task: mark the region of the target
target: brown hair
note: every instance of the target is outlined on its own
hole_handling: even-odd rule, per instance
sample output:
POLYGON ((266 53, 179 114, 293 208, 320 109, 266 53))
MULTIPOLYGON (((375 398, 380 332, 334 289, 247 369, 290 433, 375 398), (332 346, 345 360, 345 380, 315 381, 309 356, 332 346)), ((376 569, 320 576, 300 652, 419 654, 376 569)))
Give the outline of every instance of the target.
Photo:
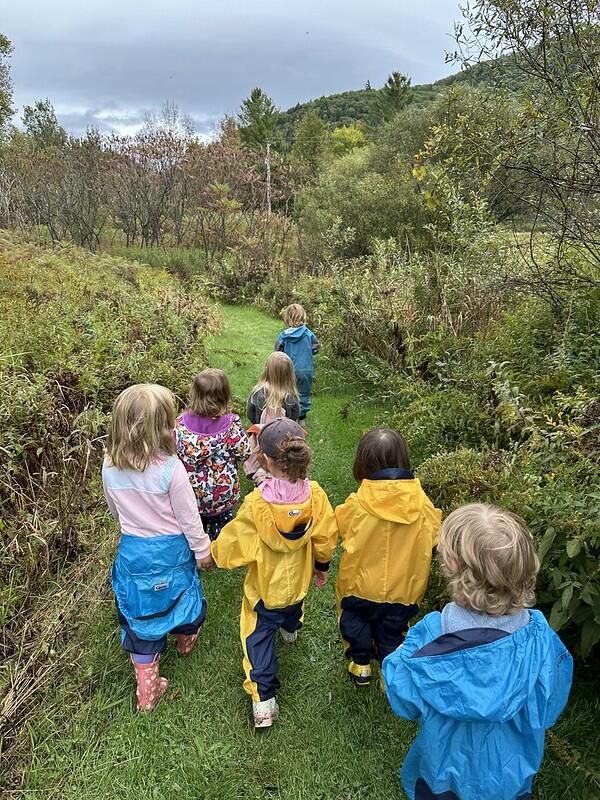
POLYGON ((309 466, 311 458, 311 451, 304 438, 291 436, 289 433, 279 444, 277 455, 271 458, 274 462, 282 471, 290 481, 304 480, 307 476, 309 466))
POLYGON ((120 469, 128 469, 143 471, 162 454, 174 455, 176 451, 173 435, 176 409, 174 396, 170 390, 158 384, 137 384, 126 389, 118 395, 113 405, 107 443, 107 454, 110 464, 120 469))
POLYGON ((191 387, 189 398, 188 407, 191 412, 200 416, 216 418, 227 412, 232 402, 232 396, 229 381, 224 371, 213 368, 208 368, 197 374, 191 387))
POLYGON ((289 327, 298 327, 306 323, 307 319, 307 315, 305 309, 300 304, 294 303, 287 307, 284 312, 284 323, 289 327))
POLYGON ((359 482, 365 479, 370 479, 378 470, 393 468, 411 470, 408 447, 404 438, 398 431, 387 428, 376 428, 367 432, 359 441, 353 466, 353 476, 359 482))
POLYGON ((251 392, 253 393, 264 388, 265 394, 265 408, 278 412, 285 407, 285 400, 289 395, 299 398, 293 363, 288 355, 280 351, 270 353, 264 370, 258 383, 251 392))
POLYGON ((445 519, 440 531, 438 552, 443 574, 448 580, 455 600, 459 605, 496 616, 514 613, 535 603, 535 580, 540 565, 535 551, 533 539, 523 519, 514 513, 486 504, 469 504, 456 509, 445 519))

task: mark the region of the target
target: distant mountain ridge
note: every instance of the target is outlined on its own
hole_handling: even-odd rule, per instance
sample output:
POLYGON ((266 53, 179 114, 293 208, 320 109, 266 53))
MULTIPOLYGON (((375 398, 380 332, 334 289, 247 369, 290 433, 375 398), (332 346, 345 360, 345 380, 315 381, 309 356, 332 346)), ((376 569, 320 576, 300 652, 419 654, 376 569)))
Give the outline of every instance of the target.
MULTIPOLYGON (((348 126, 359 123, 369 124, 372 116, 373 108, 379 89, 365 88, 320 97, 311 101, 301 103, 280 113, 278 117, 278 127, 285 141, 291 144, 294 129, 298 121, 309 111, 315 111, 324 123, 332 127, 348 126)), ((413 103, 417 106, 423 106, 432 101, 445 89, 456 84, 469 84, 475 86, 493 86, 517 92, 524 84, 523 75, 517 70, 511 57, 506 56, 495 61, 478 64, 430 84, 415 85, 413 103)))

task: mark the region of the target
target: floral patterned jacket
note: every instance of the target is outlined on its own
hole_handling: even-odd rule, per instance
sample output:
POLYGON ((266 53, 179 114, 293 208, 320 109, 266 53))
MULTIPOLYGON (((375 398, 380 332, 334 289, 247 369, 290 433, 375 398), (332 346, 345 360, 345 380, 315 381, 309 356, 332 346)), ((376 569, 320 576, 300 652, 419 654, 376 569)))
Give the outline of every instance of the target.
POLYGON ((195 493, 200 514, 204 516, 215 516, 235 507, 239 499, 240 486, 237 470, 237 463, 248 458, 251 452, 251 447, 239 416, 235 414, 226 414, 216 419, 197 416, 188 411, 177 418, 174 431, 177 453, 186 470, 195 493))

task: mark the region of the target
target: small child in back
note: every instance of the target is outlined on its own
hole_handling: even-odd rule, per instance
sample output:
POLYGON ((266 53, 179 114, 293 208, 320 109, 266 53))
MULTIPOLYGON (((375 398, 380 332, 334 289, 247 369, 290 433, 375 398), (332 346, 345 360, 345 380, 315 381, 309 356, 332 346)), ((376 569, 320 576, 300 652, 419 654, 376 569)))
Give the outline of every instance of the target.
POLYGON ((237 464, 247 459, 251 452, 250 443, 238 415, 229 412, 232 400, 229 382, 223 370, 208 368, 197 374, 191 387, 188 406, 185 412, 177 418, 175 425, 175 437, 177 453, 187 472, 194 491, 204 527, 212 541, 216 539, 224 525, 232 519, 239 500, 240 486, 237 470, 237 464))
POLYGON ((316 336, 306 325, 307 317, 305 309, 300 304, 292 304, 285 309, 284 316, 285 330, 280 333, 276 343, 275 351, 282 351, 290 357, 293 363, 300 400, 300 422, 304 421, 311 406, 311 395, 314 372, 314 356, 320 348, 320 344, 316 336))
POLYGON ((374 429, 364 435, 358 445, 352 473, 361 486, 335 512, 344 551, 340 561, 336 585, 339 627, 344 643, 349 673, 357 685, 367 685, 371 678, 371 660, 380 662, 403 642, 410 618, 415 615, 427 586, 433 549, 437 543, 437 533, 441 520, 441 512, 435 509, 411 471, 407 444, 399 432, 391 429, 374 429))
POLYGON ((130 386, 118 396, 114 403, 102 475, 105 495, 110 511, 120 524, 121 536, 112 572, 112 582, 122 633, 122 647, 130 656, 136 672, 138 710, 151 711, 168 687, 168 679, 159 676, 159 656, 167 647, 167 633, 176 635, 179 655, 188 655, 194 647, 206 614, 206 606, 197 569, 210 569, 214 564, 210 552, 210 541, 203 529, 192 489, 183 466, 176 456, 172 432, 175 419, 175 401, 171 392, 163 386, 152 384, 130 386))
POLYGON ((307 479, 310 456, 303 429, 293 420, 280 419, 266 425, 259 434, 260 456, 271 476, 245 498, 236 518, 224 528, 218 540, 212 544, 213 557, 219 567, 229 569, 247 565, 241 613, 240 626, 246 677, 244 688, 252 699, 255 728, 270 727, 279 715, 276 697, 279 681, 277 677, 276 634, 279 629, 284 643, 294 644, 303 619, 303 605, 313 574, 319 587, 325 585, 330 559, 336 546, 337 532, 334 514, 326 494, 318 484, 307 479))
POLYGON ((531 610, 539 564, 531 536, 523 520, 513 513, 485 504, 471 504, 453 511, 441 527, 438 555, 455 599, 440 612, 429 613, 410 630, 403 645, 383 662, 383 675, 392 710, 402 718, 418 720, 422 727, 402 767, 402 784, 410 800, 432 800, 439 797, 455 800, 530 800, 533 781, 543 759, 545 730, 554 725, 566 704, 572 679, 572 658, 539 610, 531 610))

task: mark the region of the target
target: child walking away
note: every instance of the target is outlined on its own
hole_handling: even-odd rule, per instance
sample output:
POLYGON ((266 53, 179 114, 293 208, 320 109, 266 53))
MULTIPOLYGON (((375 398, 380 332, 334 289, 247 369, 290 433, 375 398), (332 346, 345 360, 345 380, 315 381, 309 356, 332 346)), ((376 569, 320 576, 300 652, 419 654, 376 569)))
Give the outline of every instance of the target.
POLYGON ((419 720, 421 729, 402 767, 402 783, 410 800, 482 800, 527 800, 532 797, 532 784, 543 758, 545 730, 555 724, 566 703, 572 679, 572 658, 540 612, 528 608, 534 601, 535 580, 539 565, 531 535, 520 517, 490 505, 474 504, 456 509, 442 524, 438 555, 455 599, 440 612, 429 613, 409 631, 404 645, 384 660, 383 675, 392 710, 401 717, 419 720))
POLYGON ((232 402, 229 380, 221 369, 205 369, 197 375, 191 387, 188 408, 175 422, 175 436, 177 453, 187 472, 194 491, 204 527, 212 541, 216 539, 224 525, 232 519, 239 500, 240 486, 237 470, 237 464, 247 459, 251 452, 250 443, 238 415, 228 412, 232 402))
POLYGON ((292 304, 285 309, 284 316, 285 330, 280 333, 276 343, 276 350, 284 352, 291 358, 295 372, 300 400, 300 421, 304 421, 311 406, 311 395, 314 372, 314 356, 320 348, 320 344, 316 336, 306 325, 307 317, 305 309, 300 304, 292 304))
POLYGON ((371 678, 371 660, 380 662, 403 642, 410 618, 414 616, 427 586, 433 549, 436 545, 441 512, 434 508, 411 471, 407 444, 399 432, 389 429, 374 429, 364 435, 358 445, 352 473, 361 486, 335 512, 344 551, 341 557, 336 586, 339 625, 347 657, 349 673, 357 685, 367 685, 371 678))
POLYGON ((252 454, 244 464, 244 472, 258 487, 269 474, 258 461, 258 444, 257 435, 262 426, 272 421, 285 417, 298 421, 300 410, 298 393, 293 366, 290 358, 282 352, 275 352, 270 354, 259 382, 253 389, 247 403, 247 414, 252 425, 249 431, 252 454))
POLYGON ((260 454, 272 476, 246 497, 235 519, 224 528, 218 540, 211 545, 216 565, 226 570, 247 565, 242 604, 240 626, 246 678, 244 688, 252 698, 255 728, 270 727, 278 716, 276 693, 280 684, 277 677, 276 635, 279 628, 284 643, 294 644, 303 619, 303 605, 313 573, 318 587, 326 583, 330 559, 336 545, 337 531, 334 515, 326 494, 318 484, 307 479, 310 451, 305 441, 303 429, 293 420, 280 419, 266 425, 259 434, 260 454))
POLYGON ((172 433, 175 420, 175 402, 170 390, 158 385, 142 384, 130 387, 119 395, 114 404, 102 474, 105 495, 110 511, 120 524, 121 536, 112 572, 112 582, 122 633, 122 647, 130 656, 136 673, 138 710, 151 711, 167 689, 168 681, 159 675, 159 657, 167 646, 167 633, 175 633, 179 655, 188 655, 193 649, 206 614, 206 606, 196 568, 209 569, 214 565, 210 552, 210 541, 203 529, 192 490, 185 469, 175 454, 175 445, 172 433))

